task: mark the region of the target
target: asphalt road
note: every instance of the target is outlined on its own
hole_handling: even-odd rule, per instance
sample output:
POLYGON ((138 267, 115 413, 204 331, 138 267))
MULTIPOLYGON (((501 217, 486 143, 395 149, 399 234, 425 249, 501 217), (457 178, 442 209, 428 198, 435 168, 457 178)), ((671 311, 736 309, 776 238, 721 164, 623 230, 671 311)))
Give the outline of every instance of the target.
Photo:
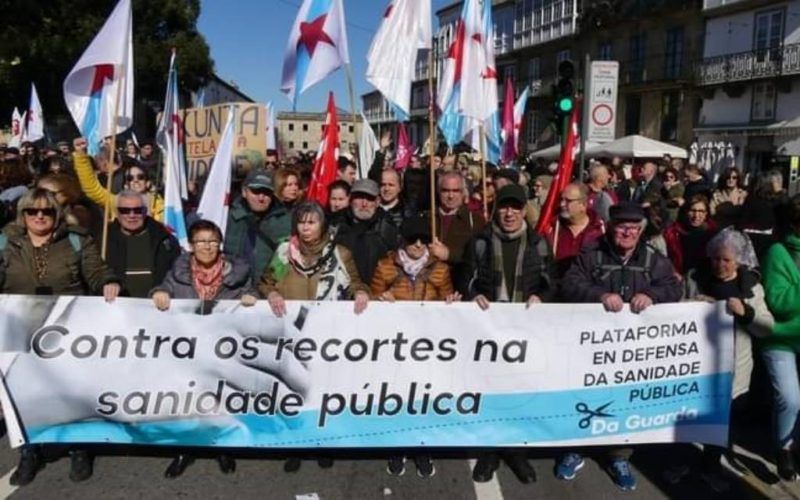
POLYGON ((594 460, 589 460, 575 481, 565 482, 554 479, 552 451, 535 450, 531 461, 538 473, 538 483, 522 485, 504 465, 493 482, 479 484, 471 480, 471 463, 466 455, 453 455, 436 460, 436 475, 427 479, 418 478, 410 461, 402 477, 389 476, 385 471, 385 461, 363 456, 338 457, 331 469, 321 469, 314 460, 304 461, 300 470, 291 474, 283 472, 283 460, 253 457, 238 460, 235 474, 222 475, 214 459, 199 459, 179 479, 167 480, 162 473, 170 461, 169 457, 147 456, 148 450, 103 450, 114 455, 103 455, 96 460, 94 476, 86 482, 75 484, 68 479, 69 461, 67 457, 48 463, 32 484, 21 488, 10 487, 8 480, 16 464, 17 452, 4 444, 0 450, 0 495, 4 498, 114 499, 119 498, 266 498, 307 500, 322 499, 479 499, 483 500, 547 498, 613 499, 666 498, 727 498, 738 499, 761 498, 800 498, 800 488, 778 482, 770 465, 743 448, 737 448, 737 458, 749 468, 744 474, 729 473, 730 490, 724 494, 716 493, 698 477, 690 475, 677 485, 666 484, 662 473, 667 464, 692 463, 699 459, 699 452, 691 446, 651 446, 638 449, 633 461, 638 479, 638 489, 633 492, 622 492, 615 487, 606 473, 594 460))

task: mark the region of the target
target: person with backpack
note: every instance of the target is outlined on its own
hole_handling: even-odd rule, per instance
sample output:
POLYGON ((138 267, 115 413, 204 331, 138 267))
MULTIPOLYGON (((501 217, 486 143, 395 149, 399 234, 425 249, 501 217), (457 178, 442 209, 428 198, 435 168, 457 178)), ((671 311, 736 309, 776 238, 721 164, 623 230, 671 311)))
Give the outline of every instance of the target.
MULTIPOLYGON (((111 269, 102 261, 96 245, 86 230, 78 226, 67 224, 63 210, 49 190, 41 188, 34 188, 21 197, 18 203, 16 221, 7 225, 0 234, 0 293, 7 294, 40 295, 89 295, 102 294, 107 302, 113 302, 121 291, 120 282, 111 269)), ((29 445, 22 447, 18 466, 10 479, 11 484, 22 486, 30 483, 44 464, 40 447, 29 445)), ((74 449, 69 451, 71 458, 70 479, 77 482, 90 478, 93 471, 93 460, 87 451, 74 449)))
MULTIPOLYGON (((492 302, 519 303, 529 306, 551 300, 554 292, 552 277, 552 257, 547 244, 525 221, 525 208, 527 204, 527 197, 522 186, 513 184, 502 187, 497 193, 493 221, 484 231, 474 238, 467 251, 466 261, 470 266, 471 281, 469 287, 469 297, 483 310, 487 310, 492 302)), ((536 472, 528 462, 525 449, 507 449, 498 453, 487 453, 480 455, 473 471, 473 479, 478 482, 486 482, 492 479, 495 471, 499 466, 501 457, 522 483, 536 482, 536 472)))
MULTIPOLYGON (((598 244, 585 248, 566 273, 561 285, 561 295, 567 302, 592 303, 602 303, 606 311, 613 313, 621 312, 628 303, 632 313, 639 313, 654 304, 679 302, 684 292, 670 260, 642 241, 645 222, 645 212, 639 203, 624 202, 610 209, 610 226, 605 238, 599 240, 598 244)), ((633 490, 636 486, 636 480, 630 468, 629 459, 632 453, 631 449, 613 448, 608 450, 609 460, 609 472, 616 485, 623 490, 633 490)), ((584 465, 584 460, 579 453, 570 452, 562 457, 556 468, 556 476, 563 480, 572 480, 584 465)))

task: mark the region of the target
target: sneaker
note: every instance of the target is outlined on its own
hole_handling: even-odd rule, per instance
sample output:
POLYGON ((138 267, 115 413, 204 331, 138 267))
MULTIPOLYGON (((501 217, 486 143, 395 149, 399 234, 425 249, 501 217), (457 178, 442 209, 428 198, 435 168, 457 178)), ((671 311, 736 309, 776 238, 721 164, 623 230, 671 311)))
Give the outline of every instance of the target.
POLYGON ((331 457, 321 457, 319 458, 318 459, 318 465, 320 468, 327 469, 332 467, 334 463, 334 459, 331 457))
POLYGON ((631 470, 629 462, 624 459, 615 459, 609 467, 609 472, 615 484, 621 489, 625 491, 631 491, 636 489, 636 480, 631 470))
POLYGON ((562 458, 556 467, 555 476, 559 479, 567 481, 572 480, 576 477, 578 471, 584 467, 585 461, 581 455, 574 453, 569 453, 562 457, 562 458))
POLYGON ((413 458, 417 469, 417 476, 425 478, 430 477, 434 475, 436 471, 432 460, 429 455, 418 455, 413 458))
POLYGON ((74 450, 70 452, 70 467, 69 478, 74 482, 81 482, 90 478, 93 473, 93 458, 84 450, 74 450))
POLYGON ((216 458, 221 472, 224 474, 231 474, 235 472, 236 468, 236 463, 235 459, 228 455, 218 455, 216 458))
POLYGON ((36 448, 29 446, 24 446, 21 451, 19 462, 16 469, 12 474, 9 481, 12 486, 24 486, 32 482, 38 472, 43 466, 43 462, 36 448))
POLYGON ((405 469, 406 457, 401 455, 395 455, 397 456, 392 456, 388 459, 386 470, 389 475, 397 476, 401 476, 405 473, 405 469))

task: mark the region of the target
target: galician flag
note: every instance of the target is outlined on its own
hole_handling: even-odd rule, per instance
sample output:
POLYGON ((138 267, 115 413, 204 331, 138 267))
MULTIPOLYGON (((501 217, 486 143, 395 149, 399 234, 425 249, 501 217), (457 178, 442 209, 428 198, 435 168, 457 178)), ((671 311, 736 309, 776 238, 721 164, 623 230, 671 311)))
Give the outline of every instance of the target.
MULTIPOLYGON (((484 1, 482 7, 480 0, 465 0, 460 18, 456 23, 456 34, 445 59, 437 97, 437 103, 442 112, 439 122, 439 127, 447 143, 452 147, 463 139, 467 133, 483 126, 488 145, 487 157, 499 156, 500 140, 500 131, 497 105, 497 75, 495 67, 493 48, 493 33, 490 1, 484 1)), ((473 132, 471 141, 474 147, 480 140, 473 132)))
POLYGON ((295 104, 297 96, 342 66, 350 63, 342 0, 304 0, 293 25, 286 48, 283 67, 281 91, 295 104))
POLYGON ((132 27, 131 0, 120 0, 103 26, 66 78, 63 85, 65 103, 81 133, 88 141, 89 153, 96 154, 104 137, 123 132, 132 125, 134 99, 132 27))
POLYGON ((431 0, 392 0, 385 11, 382 23, 373 40, 367 56, 368 64, 366 79, 392 104, 399 121, 407 121, 410 113, 410 94, 419 49, 432 49, 431 0))
POLYGON ((184 131, 183 122, 179 108, 179 101, 177 68, 175 63, 176 53, 174 49, 171 58, 164 107, 158 128, 156 139, 164 160, 164 183, 165 209, 164 224, 168 231, 177 238, 182 247, 188 250, 189 246, 182 201, 188 198, 186 175, 186 166, 184 152, 184 131))
POLYGON ((23 129, 23 135, 22 142, 27 141, 34 142, 45 138, 44 129, 44 120, 41 103, 35 86, 32 82, 29 105, 23 129))
POLYGON ((197 211, 198 217, 213 222, 219 227, 223 235, 225 234, 229 210, 232 175, 235 134, 234 119, 235 110, 232 105, 228 111, 227 121, 216 152, 197 211))
POLYGON ((23 116, 19 114, 19 110, 15 107, 12 114, 11 127, 11 138, 8 145, 10 147, 19 148, 22 141, 23 129, 23 116))
POLYGON ((380 146, 372 128, 364 114, 362 112, 362 124, 358 147, 359 161, 359 179, 367 179, 369 170, 374 160, 375 152, 379 150, 380 146))
POLYGON ((335 181, 338 164, 337 165, 339 146, 338 121, 333 92, 329 92, 326 123, 323 130, 322 137, 311 178, 306 199, 316 201, 325 208, 328 202, 328 186, 335 181))
POLYGON ((519 156, 520 148, 520 137, 524 119, 525 111, 529 97, 530 88, 527 85, 524 90, 515 103, 513 111, 513 136, 512 140, 515 148, 515 156, 519 156))

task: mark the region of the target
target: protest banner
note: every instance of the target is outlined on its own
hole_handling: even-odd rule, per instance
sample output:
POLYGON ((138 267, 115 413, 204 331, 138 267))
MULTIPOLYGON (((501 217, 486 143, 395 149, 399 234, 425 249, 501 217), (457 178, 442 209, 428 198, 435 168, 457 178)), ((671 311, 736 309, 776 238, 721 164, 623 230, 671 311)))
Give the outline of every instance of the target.
POLYGON ((11 444, 93 442, 162 445, 298 448, 376 447, 574 446, 669 442, 698 442, 721 445, 727 443, 733 360, 733 324, 722 304, 686 303, 653 306, 640 314, 605 312, 601 305, 548 304, 532 306, 495 304, 485 313, 474 304, 374 303, 356 317, 349 302, 287 302, 288 315, 276 319, 263 301, 249 308, 234 302, 202 303, 203 315, 198 301, 174 300, 168 312, 160 312, 147 300, 119 299, 111 305, 92 297, 44 297, 0 295, 0 366, 4 382, 1 394, 11 444))
POLYGON ((241 175, 254 166, 262 165, 267 146, 267 118, 265 106, 261 104, 241 102, 243 103, 228 103, 183 110, 188 178, 191 183, 205 176, 216 153, 227 119, 229 106, 233 106, 235 114, 234 166, 241 175))

